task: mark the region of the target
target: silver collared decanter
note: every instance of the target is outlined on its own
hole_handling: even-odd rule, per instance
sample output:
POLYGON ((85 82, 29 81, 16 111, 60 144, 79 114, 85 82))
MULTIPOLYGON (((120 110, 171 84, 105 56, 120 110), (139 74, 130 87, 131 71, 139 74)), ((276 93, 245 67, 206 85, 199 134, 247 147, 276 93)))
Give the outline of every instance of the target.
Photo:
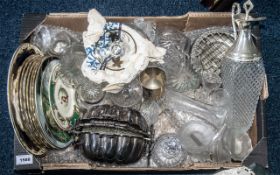
POLYGON ((233 8, 233 26, 235 31, 235 23, 238 27, 238 34, 237 38, 231 48, 227 52, 224 61, 222 65, 222 71, 223 85, 225 89, 230 95, 229 111, 228 115, 226 119, 226 123, 228 127, 238 129, 242 131, 247 131, 251 126, 253 122, 257 104, 265 77, 265 71, 261 54, 259 50, 256 46, 254 42, 254 38, 252 34, 252 26, 256 24, 260 21, 266 18, 254 18, 249 16, 249 12, 253 9, 253 5, 250 0, 248 0, 243 6, 247 14, 241 14, 239 4, 233 8), (238 14, 235 13, 235 7, 238 7, 238 14))

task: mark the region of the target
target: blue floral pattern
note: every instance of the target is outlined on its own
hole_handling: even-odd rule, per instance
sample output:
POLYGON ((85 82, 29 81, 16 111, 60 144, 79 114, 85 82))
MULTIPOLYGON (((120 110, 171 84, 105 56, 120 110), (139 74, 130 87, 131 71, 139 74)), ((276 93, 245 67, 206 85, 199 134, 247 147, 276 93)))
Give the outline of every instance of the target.
POLYGON ((104 33, 99 39, 96 43, 94 43, 90 46, 86 48, 85 49, 87 57, 86 58, 86 62, 89 68, 91 68, 91 70, 96 70, 100 69, 102 64, 105 60, 108 61, 108 59, 110 56, 110 49, 109 51, 110 46, 114 40, 115 38, 113 37, 119 38, 120 36, 121 27, 121 23, 111 22, 107 22, 104 27, 104 33))

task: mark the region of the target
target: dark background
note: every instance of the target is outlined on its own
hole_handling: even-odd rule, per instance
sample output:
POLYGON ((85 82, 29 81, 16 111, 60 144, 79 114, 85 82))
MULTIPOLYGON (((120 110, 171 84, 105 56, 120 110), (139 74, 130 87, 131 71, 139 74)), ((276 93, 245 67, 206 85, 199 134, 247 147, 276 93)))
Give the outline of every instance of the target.
MULTIPOLYGON (((85 12, 92 8, 99 10, 104 15, 111 16, 143 16, 148 15, 152 16, 167 15, 181 15, 191 11, 207 11, 208 9, 200 5, 198 0, 0 0, 0 40, 1 38, 0 47, 0 175, 5 175, 14 174, 13 169, 13 130, 9 118, 6 95, 6 90, 7 74, 10 60, 13 53, 19 43, 19 35, 21 24, 21 19, 24 13, 38 13, 45 14, 51 12, 85 12)), ((270 170, 271 174, 280 174, 280 95, 280 53, 280 44, 279 39, 280 27, 279 12, 280 2, 277 0, 253 0, 255 7, 255 11, 268 18, 264 23, 264 27, 262 30, 262 37, 263 55, 268 79, 270 96, 265 107, 265 114, 267 118, 269 159, 270 170)))

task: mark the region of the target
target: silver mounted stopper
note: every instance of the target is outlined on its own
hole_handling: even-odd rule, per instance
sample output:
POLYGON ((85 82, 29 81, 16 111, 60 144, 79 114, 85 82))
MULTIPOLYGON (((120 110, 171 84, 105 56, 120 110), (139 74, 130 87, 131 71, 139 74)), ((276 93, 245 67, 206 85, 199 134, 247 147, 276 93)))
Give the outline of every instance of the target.
POLYGON ((261 58, 261 54, 259 50, 255 45, 251 31, 251 29, 254 23, 265 19, 265 17, 257 17, 257 18, 250 16, 250 12, 251 12, 254 6, 252 2, 249 0, 243 4, 244 11, 245 9, 245 14, 242 14, 241 11, 240 4, 238 3, 234 3, 232 7, 232 22, 233 26, 234 34, 236 41, 234 45, 229 49, 226 55, 231 59, 238 61, 257 61, 261 58), (237 26, 239 29, 239 33, 237 33, 237 26))

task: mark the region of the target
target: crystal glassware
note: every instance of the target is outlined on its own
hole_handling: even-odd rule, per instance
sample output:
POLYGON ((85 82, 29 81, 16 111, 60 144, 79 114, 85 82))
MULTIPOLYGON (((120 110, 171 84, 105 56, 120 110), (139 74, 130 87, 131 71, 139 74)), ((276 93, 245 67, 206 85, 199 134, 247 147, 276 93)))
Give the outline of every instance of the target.
POLYGON ((84 83, 88 83, 90 80, 83 76, 81 69, 81 66, 86 56, 86 54, 83 45, 79 43, 73 43, 71 46, 63 56, 61 56, 61 75, 62 73, 65 77, 67 79, 77 87, 80 85, 83 85, 84 83))
POLYGON ((209 147, 217 133, 217 129, 214 126, 203 120, 198 121, 194 120, 188 122, 183 126, 179 129, 178 134, 180 139, 184 145, 185 148, 188 153, 193 154, 199 154, 204 152, 208 152, 210 147, 209 147))
POLYGON ((186 60, 189 58, 188 56, 190 49, 191 43, 190 39, 185 36, 182 32, 172 28, 164 28, 159 30, 157 37, 158 36, 156 41, 160 47, 162 47, 166 49, 166 53, 164 57, 164 64, 160 65, 159 66, 166 72, 167 80, 168 80, 174 76, 178 75, 178 70, 180 70, 181 66, 185 64, 186 64, 186 60))
POLYGON ((138 79, 136 78, 130 83, 125 85, 124 87, 119 93, 115 94, 111 93, 110 96, 110 98, 114 104, 119 106, 126 107, 131 107, 140 103, 141 103, 143 95, 143 90, 138 79))
POLYGON ((209 102, 211 105, 218 106, 223 106, 228 107, 229 95, 226 90, 222 88, 218 88, 217 90, 212 91, 209 95, 209 102))
POLYGON ((209 96, 211 92, 217 90, 222 84, 222 80, 218 73, 212 73, 207 71, 202 73, 202 83, 203 87, 205 90, 208 97, 209 97, 209 96))
POLYGON ((148 124, 151 125, 155 123, 156 123, 156 120, 157 122, 159 116, 162 111, 161 107, 159 105, 156 101, 152 100, 145 100, 141 105, 140 111, 141 115, 145 118, 148 124))
POLYGON ((66 53, 67 49, 69 49, 71 45, 71 37, 68 33, 64 31, 59 31, 61 32, 56 33, 51 39, 49 51, 51 54, 58 55, 62 55, 66 53))
POLYGON ((205 103, 210 104, 210 94, 214 91, 218 90, 222 84, 222 80, 218 73, 216 73, 208 71, 204 71, 201 73, 202 79, 202 87, 203 88, 199 89, 199 93, 196 93, 195 98, 205 103))
POLYGON ((170 28, 165 27, 167 28, 159 28, 158 33, 157 41, 158 45, 167 49, 169 49, 173 47, 177 48, 180 51, 186 50, 188 54, 191 44, 191 42, 188 37, 185 36, 184 33, 174 28, 170 28))
POLYGON ((265 70, 261 53, 254 40, 252 29, 254 25, 259 24, 260 21, 266 19, 261 17, 257 18, 251 17, 249 14, 252 9, 253 9, 253 5, 251 1, 248 1, 243 4, 245 9, 246 15, 240 17, 239 15, 235 14, 235 11, 233 7, 233 24, 237 23, 239 30, 238 36, 233 45, 229 49, 225 56, 224 61, 222 65, 222 71, 223 85, 225 89, 226 89, 230 96, 230 114, 226 117, 226 122, 229 127, 234 128, 247 132, 253 123, 257 105, 265 79, 265 70), (239 16, 236 20, 235 18, 239 16))
POLYGON ((74 32, 66 28, 55 26, 43 25, 39 25, 34 32, 34 33, 31 37, 30 42, 39 47, 42 52, 45 53, 56 56, 60 56, 66 53, 66 50, 75 42, 82 44, 82 34, 80 33, 74 32))
POLYGON ((225 147, 222 141, 220 140, 216 140, 218 141, 214 141, 211 147, 211 155, 210 157, 213 162, 224 163, 231 162, 231 157, 230 152, 226 149, 225 148, 225 147))
POLYGON ((172 133, 176 133, 176 129, 178 128, 178 124, 176 123, 175 122, 172 117, 173 117, 168 110, 164 110, 164 111, 160 113, 158 117, 156 122, 153 124, 153 128, 156 128, 154 134, 154 138, 158 138, 160 136, 164 134, 172 133))
POLYGON ((153 42, 155 40, 156 36, 156 23, 152 21, 146 21, 143 17, 139 17, 134 19, 133 24, 140 29, 146 34, 149 39, 149 40, 153 42))
POLYGON ((35 31, 33 37, 32 35, 31 40, 30 42, 35 45, 44 53, 46 53, 48 50, 50 46, 51 40, 51 32, 49 27, 44 25, 40 25, 35 31))
POLYGON ((168 133, 170 134, 165 134, 160 136, 156 141, 152 151, 152 159, 157 166, 162 167, 175 167, 181 164, 185 161, 187 156, 186 155, 183 146, 178 138, 176 134, 172 133, 168 133))
POLYGON ((213 140, 211 145, 210 146, 210 157, 211 161, 220 163, 231 162, 231 155, 229 150, 228 150, 223 142, 223 137, 226 130, 227 132, 227 128, 225 124, 219 129, 219 130, 217 134, 215 136, 213 140))
POLYGON ((163 69, 166 72, 167 80, 172 79, 177 76, 178 76, 178 70, 180 70, 186 65, 187 59, 188 58, 185 53, 179 50, 179 49, 172 45, 168 48, 166 48, 166 53, 164 56, 164 64, 159 65, 159 67, 163 69))
POLYGON ((171 75, 169 79, 167 81, 167 87, 171 89, 178 92, 185 92, 189 90, 196 89, 200 86, 200 79, 201 79, 198 73, 194 72, 192 68, 191 69, 190 64, 187 65, 183 62, 180 66, 178 70, 177 72, 176 70, 176 74, 171 75))
POLYGON ((190 98, 185 95, 184 94, 168 90, 166 93, 165 103, 168 109, 175 109, 181 111, 192 114, 209 122, 218 126, 222 125, 226 116, 227 112, 227 108, 210 105, 195 100, 190 98), (212 122, 215 121, 214 123, 212 122))
POLYGON ((241 161, 245 159, 253 149, 251 140, 248 134, 248 133, 245 132, 239 129, 231 128, 227 128, 227 129, 224 133, 222 139, 222 141, 226 149, 230 152, 232 160, 233 159, 239 161, 241 161))
POLYGON ((97 84, 89 80, 85 83, 80 85, 79 86, 77 90, 78 98, 80 98, 81 101, 91 104, 97 103, 102 100, 105 94, 105 92, 101 90, 103 88, 101 84, 97 84))

